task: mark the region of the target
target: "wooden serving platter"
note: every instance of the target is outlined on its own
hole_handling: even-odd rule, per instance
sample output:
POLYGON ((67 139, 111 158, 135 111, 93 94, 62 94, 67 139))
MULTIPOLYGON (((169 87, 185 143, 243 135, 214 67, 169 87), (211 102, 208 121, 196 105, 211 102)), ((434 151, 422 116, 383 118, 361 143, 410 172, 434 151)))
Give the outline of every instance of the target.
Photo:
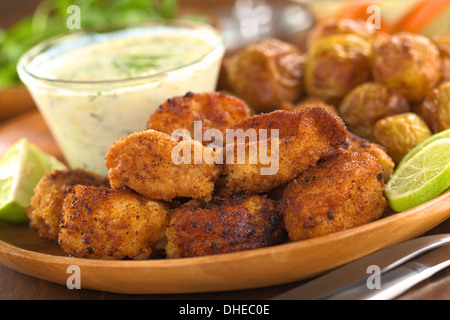
MULTIPOLYGON (((265 248, 234 253, 205 257, 135 261, 109 261, 74 258, 66 256, 56 243, 41 240, 26 224, 20 225, 0 223, 0 263, 16 271, 42 279, 65 285, 69 275, 67 271, 69 266, 76 265, 81 269, 82 288, 121 293, 143 294, 158 293, 185 293, 223 291, 256 288, 287 283, 309 278, 381 249, 419 236, 441 223, 450 217, 450 190, 436 199, 413 209, 400 213, 392 214, 381 219, 363 226, 323 237, 265 248)), ((0 126, 0 155, 19 138, 26 137, 46 151, 62 159, 60 152, 38 112, 30 112, 0 126)))

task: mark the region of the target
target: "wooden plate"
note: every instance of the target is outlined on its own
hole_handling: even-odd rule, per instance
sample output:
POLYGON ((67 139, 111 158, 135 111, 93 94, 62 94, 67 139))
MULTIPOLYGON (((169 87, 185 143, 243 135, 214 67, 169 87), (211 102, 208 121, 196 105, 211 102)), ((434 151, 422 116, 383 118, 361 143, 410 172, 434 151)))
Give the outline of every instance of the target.
MULTIPOLYGON (((255 288, 291 282, 311 277, 391 245, 417 237, 441 223, 450 217, 450 190, 439 197, 423 205, 401 213, 391 215, 372 223, 360 227, 319 238, 254 250, 206 257, 137 261, 111 261, 84 259, 67 257, 56 243, 41 240, 27 225, 19 225, 0 223, 0 263, 19 272, 64 285, 71 274, 67 272, 69 266, 76 265, 81 269, 81 288, 121 293, 141 294, 160 293, 185 293, 223 291, 255 288)), ((12 134, 13 126, 11 121, 6 132, 0 127, 0 148, 4 137, 12 134)), ((35 125, 42 126, 41 119, 38 115, 32 114, 35 125)), ((21 117, 18 124, 26 118, 21 117)))

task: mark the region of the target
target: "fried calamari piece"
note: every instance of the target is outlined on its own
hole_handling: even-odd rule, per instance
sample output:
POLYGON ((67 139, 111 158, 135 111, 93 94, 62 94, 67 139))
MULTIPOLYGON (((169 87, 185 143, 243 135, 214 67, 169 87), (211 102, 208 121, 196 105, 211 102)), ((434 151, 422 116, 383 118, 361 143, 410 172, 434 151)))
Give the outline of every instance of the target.
POLYGON ((70 188, 63 205, 63 217, 61 221, 58 243, 67 254, 76 257, 115 260, 126 259, 145 259, 165 246, 165 233, 168 223, 169 206, 161 202, 147 199, 130 190, 123 189, 119 190, 76 185, 70 188))
POLYGON ((230 144, 232 140, 227 138, 225 169, 225 174, 227 178, 227 187, 234 192, 259 193, 264 193, 282 184, 290 181, 303 171, 316 164, 320 159, 331 156, 339 146, 345 143, 348 132, 342 120, 331 112, 319 107, 313 107, 291 112, 282 110, 278 110, 268 114, 257 115, 249 119, 239 122, 233 127, 235 134, 239 135, 238 129, 241 129, 241 137, 255 132, 256 136, 252 141, 237 140, 234 144, 230 144), (266 131, 266 138, 261 134, 266 131), (273 137, 278 131, 278 138, 273 137))
POLYGON ((358 152, 360 153, 367 152, 377 157, 379 161, 382 168, 383 179, 385 183, 389 180, 392 175, 394 171, 395 164, 392 158, 388 154, 385 148, 381 145, 369 141, 349 132, 349 135, 346 143, 341 147, 350 152, 358 152))
MULTIPOLYGON (((180 96, 169 99, 160 106, 150 117, 147 123, 147 129, 152 129, 172 135, 176 129, 187 129, 192 139, 198 139, 194 134, 194 122, 201 121, 201 129, 199 139, 203 140, 205 131, 212 129, 216 129, 220 131, 225 135, 225 130, 233 126, 236 121, 240 121, 250 117, 250 109, 243 101, 235 97, 217 92, 195 93, 188 92, 185 96, 180 96)), ((211 142, 206 139, 203 143, 205 144, 211 142)))
POLYGON ((171 258, 202 256, 234 252, 270 246, 283 242, 286 238, 283 222, 281 216, 277 210, 275 202, 263 196, 251 195, 245 195, 227 198, 214 197, 210 202, 202 202, 194 200, 179 208, 174 210, 167 233, 166 257, 171 258))
POLYGON ((146 131, 136 132, 115 142, 108 150, 105 158, 111 187, 115 189, 127 187, 148 198, 169 201, 177 197, 202 198, 209 196, 214 191, 214 184, 224 169, 214 160, 215 154, 212 148, 203 146, 200 142, 192 140, 184 140, 179 142, 168 134, 153 130, 146 131))
POLYGON ((354 153, 342 151, 335 156, 321 162, 315 167, 309 169, 300 175, 288 185, 284 192, 279 208, 284 217, 285 226, 291 240, 295 241, 322 236, 359 226, 375 220, 381 217, 387 207, 387 202, 384 196, 384 186, 381 167, 375 156, 368 153, 354 153))
POLYGON ((44 175, 34 189, 34 193, 30 205, 27 209, 27 215, 30 220, 29 224, 32 229, 38 232, 39 237, 43 239, 52 240, 56 241, 58 236, 59 229, 59 225, 62 215, 62 206, 64 198, 67 193, 67 188, 75 184, 79 184, 88 186, 107 187, 109 186, 108 180, 93 173, 85 171, 81 169, 75 169, 73 170, 51 170, 44 175))
POLYGON ((276 39, 264 39, 247 47, 229 58, 226 66, 228 82, 233 92, 243 99, 259 112, 268 112, 273 110, 285 101, 294 102, 298 100, 303 94, 303 71, 304 57, 299 49, 293 45, 276 39))

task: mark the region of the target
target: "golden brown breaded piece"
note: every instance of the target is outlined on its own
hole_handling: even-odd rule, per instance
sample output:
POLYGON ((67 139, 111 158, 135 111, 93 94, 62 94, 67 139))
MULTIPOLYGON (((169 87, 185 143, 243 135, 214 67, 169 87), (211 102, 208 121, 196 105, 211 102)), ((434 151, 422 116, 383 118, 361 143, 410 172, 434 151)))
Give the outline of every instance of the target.
POLYGON ((249 195, 226 198, 215 197, 209 202, 202 202, 194 200, 179 208, 174 210, 167 233, 166 257, 170 258, 191 257, 235 252, 269 246, 280 243, 286 239, 286 235, 281 215, 276 209, 276 203, 264 196, 249 195))
POLYGON ((295 241, 322 236, 362 225, 380 218, 387 207, 387 202, 384 196, 384 190, 385 186, 382 177, 380 165, 375 156, 368 153, 353 153, 342 150, 335 156, 320 163, 301 174, 287 186, 280 202, 279 209, 284 216, 285 226, 291 240, 295 241))
POLYGON ((52 240, 56 241, 58 236, 59 225, 62 215, 62 204, 67 192, 68 187, 75 184, 79 184, 89 186, 109 186, 109 181, 105 178, 101 177, 94 173, 85 171, 81 169, 76 169, 72 170, 51 170, 44 175, 34 189, 34 193, 30 205, 27 209, 27 215, 30 220, 29 224, 32 229, 38 232, 39 237, 43 239, 52 240))
POLYGON ((136 132, 115 142, 108 150, 106 156, 106 164, 111 187, 115 189, 127 187, 149 198, 169 201, 176 197, 203 198, 209 196, 213 191, 215 182, 223 171, 222 166, 213 161, 208 162, 205 157, 201 157, 199 163, 195 163, 198 155, 211 155, 212 159, 215 153, 212 148, 205 147, 200 142, 192 140, 184 140, 179 142, 168 134, 153 130, 136 132), (185 153, 181 152, 183 149, 189 150, 185 153))
POLYGON ((89 187, 76 185, 70 188, 63 205, 63 217, 61 221, 58 243, 66 253, 72 256, 85 258, 108 259, 144 259, 149 257, 153 252, 161 247, 165 239, 165 233, 168 222, 169 207, 162 202, 147 199, 130 190, 114 190, 105 188, 89 187))
MULTIPOLYGON (((233 130, 241 129, 245 132, 253 128, 258 134, 261 129, 268 129, 267 139, 259 135, 257 141, 244 143, 237 142, 233 145, 227 144, 226 150, 225 173, 227 180, 227 185, 233 192, 264 193, 282 184, 290 181, 303 171, 316 164, 320 159, 331 156, 339 146, 345 143, 348 132, 342 120, 331 112, 319 107, 314 107, 291 112, 282 110, 278 110, 268 114, 256 115, 249 119, 236 123, 233 130), (272 161, 265 164, 261 159, 260 152, 266 144, 272 161), (271 132, 274 128, 278 130, 279 139, 271 138, 271 132), (255 157, 256 148, 258 148, 258 160, 253 164, 250 157, 255 157), (245 160, 239 156, 239 152, 244 153, 245 160)), ((227 139, 227 143, 232 142, 227 139)))
POLYGON ((207 139, 204 140, 203 134, 210 129, 215 129, 220 130, 225 136, 225 130, 232 127, 236 121, 239 121, 250 117, 250 109, 243 101, 235 97, 217 92, 195 93, 189 92, 184 96, 180 96, 169 99, 158 108, 149 118, 146 129, 151 129, 163 132, 172 135, 175 130, 180 129, 188 129, 191 139, 202 139, 205 145, 211 142, 207 139), (201 137, 194 137, 194 121, 201 121, 202 126, 201 137))
POLYGON ((349 135, 346 143, 341 147, 350 152, 367 152, 377 157, 379 161, 382 168, 382 173, 384 182, 387 183, 392 175, 394 171, 395 164, 391 157, 387 153, 384 147, 378 144, 369 141, 349 132, 349 135))

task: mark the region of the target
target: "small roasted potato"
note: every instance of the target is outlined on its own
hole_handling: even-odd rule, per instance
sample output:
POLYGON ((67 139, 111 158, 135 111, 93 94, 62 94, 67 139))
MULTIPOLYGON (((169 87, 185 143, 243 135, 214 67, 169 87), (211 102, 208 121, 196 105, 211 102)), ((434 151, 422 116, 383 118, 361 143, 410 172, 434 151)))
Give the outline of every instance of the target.
POLYGON ((450 128, 450 82, 442 82, 437 88, 433 89, 425 99, 420 107, 418 112, 423 119, 424 119, 434 133, 438 133, 439 132, 450 128))
POLYGON ((361 153, 366 152, 371 154, 377 157, 382 168, 382 173, 384 182, 387 183, 394 172, 395 164, 394 162, 387 152, 385 147, 376 143, 368 141, 350 132, 349 133, 347 141, 341 148, 350 152, 357 152, 361 153))
POLYGON ((199 141, 189 139, 180 141, 165 133, 149 129, 145 131, 136 132, 115 142, 107 151, 105 162, 108 169, 108 176, 112 189, 129 188, 148 198, 153 199, 169 201, 177 197, 185 197, 197 199, 210 196, 214 190, 214 185, 223 171, 222 165, 223 159, 221 153, 219 159, 214 158, 216 154, 213 149, 202 145, 199 141))
POLYGON ((167 258, 191 257, 236 252, 279 244, 287 239, 282 218, 276 208, 276 202, 264 196, 250 195, 241 195, 229 197, 216 197, 207 203, 194 200, 174 210, 166 235, 168 240, 166 248, 166 254, 167 258))
POLYGON ((442 80, 445 81, 450 81, 450 34, 445 34, 447 35, 442 35, 433 37, 432 40, 439 50, 442 62, 442 80))
POLYGON ((29 206, 26 211, 27 215, 30 220, 29 224, 30 228, 38 232, 38 236, 43 239, 57 241, 59 229, 59 224, 62 217, 62 208, 64 199, 67 193, 68 187, 76 184, 80 185, 102 187, 109 187, 109 183, 107 179, 96 174, 82 169, 64 170, 58 170, 54 169, 46 173, 40 180, 34 189, 34 193, 29 206))
POLYGON ((384 196, 385 186, 380 165, 375 156, 366 152, 362 153, 347 152, 342 150, 335 156, 320 162, 317 166, 311 168, 301 174, 287 186, 279 203, 280 211, 283 215, 285 224, 290 240, 296 241, 323 236, 369 223, 381 217, 387 207, 387 202, 384 196))
POLYGON ((358 36, 349 34, 340 34, 325 37, 314 43, 308 51, 305 63, 305 71, 304 75, 305 87, 308 95, 319 98, 328 103, 337 105, 346 94, 353 88, 359 84, 368 81, 371 77, 372 45, 366 40, 358 36))
POLYGON ((307 47, 310 48, 314 43, 323 38, 329 36, 339 34, 351 34, 359 36, 371 42, 374 39, 376 34, 375 29, 368 29, 366 21, 362 20, 346 19, 329 19, 317 23, 309 33, 307 39, 307 47))
POLYGON ((352 89, 345 97, 339 105, 338 110, 340 115, 348 127, 350 131, 366 139, 372 140, 372 129, 374 124, 381 119, 394 114, 409 112, 410 106, 406 98, 397 92, 390 90, 383 85, 375 82, 366 82, 352 89))
POLYGON ((128 189, 113 190, 105 188, 89 187, 75 185, 70 188, 63 204, 63 211, 58 238, 58 243, 65 252, 72 256, 76 257, 111 260, 130 259, 140 260, 148 258, 164 248, 165 244, 165 236, 170 210, 167 204, 158 201, 150 200, 128 189))
POLYGON ((388 153, 397 165, 402 160, 404 156, 416 146, 431 136, 432 134, 426 123, 415 113, 405 113, 387 117, 378 121, 373 128, 373 137, 375 142, 385 147, 388 153))
POLYGON ((404 32, 399 32, 386 39, 375 43, 374 48, 373 74, 376 81, 383 84, 390 89, 397 90, 411 102, 420 102, 441 79, 441 60, 439 51, 435 44, 428 38, 421 35, 404 32))
POLYGON ((253 108, 260 112, 268 112, 274 110, 282 103, 286 101, 291 102, 297 101, 303 94, 303 71, 304 57, 299 49, 293 45, 276 39, 266 39, 249 46, 232 56, 227 63, 227 71, 228 81, 232 91, 245 101, 253 108))
POLYGON ((174 97, 167 100, 151 115, 147 123, 146 129, 152 129, 172 135, 178 129, 186 129, 189 133, 192 139, 200 140, 206 145, 212 141, 205 139, 204 134, 207 130, 214 129, 219 130, 224 136, 226 130, 232 127, 235 122, 243 120, 250 117, 250 110, 246 103, 240 99, 232 96, 217 92, 193 93, 189 91, 186 95, 174 97), (194 133, 194 122, 199 122, 201 125, 201 131, 194 133))

